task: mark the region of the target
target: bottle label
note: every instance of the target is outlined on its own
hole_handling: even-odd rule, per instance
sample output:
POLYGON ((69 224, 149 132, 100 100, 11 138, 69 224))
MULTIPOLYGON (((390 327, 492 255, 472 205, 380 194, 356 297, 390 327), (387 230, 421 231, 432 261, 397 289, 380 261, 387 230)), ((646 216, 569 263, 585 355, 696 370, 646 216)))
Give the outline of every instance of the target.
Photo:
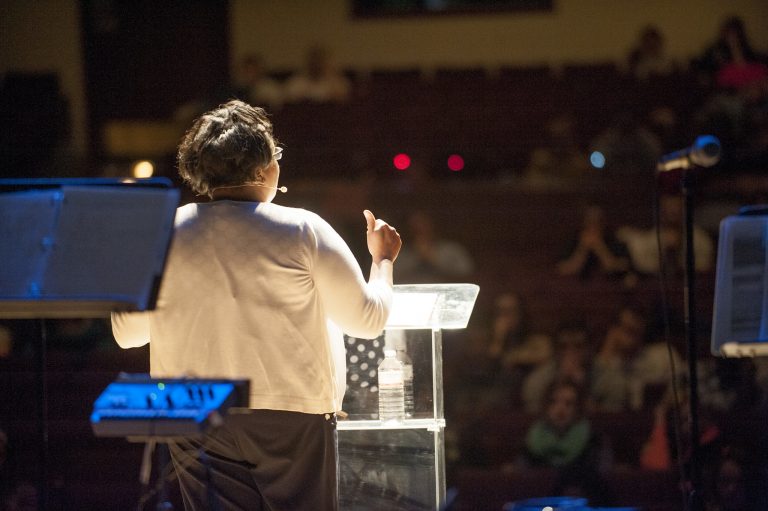
POLYGON ((400 371, 380 371, 378 375, 378 380, 379 386, 397 386, 403 384, 403 373, 400 371))

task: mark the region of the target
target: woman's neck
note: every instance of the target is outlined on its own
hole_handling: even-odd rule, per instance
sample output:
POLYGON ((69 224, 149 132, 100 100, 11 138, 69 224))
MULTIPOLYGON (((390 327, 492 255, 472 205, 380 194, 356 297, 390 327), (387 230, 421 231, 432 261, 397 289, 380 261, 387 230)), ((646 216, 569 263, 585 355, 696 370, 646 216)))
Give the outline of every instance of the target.
POLYGON ((270 202, 270 190, 266 188, 253 185, 241 185, 239 186, 221 187, 213 190, 210 195, 212 201, 221 200, 245 201, 254 202, 270 202))

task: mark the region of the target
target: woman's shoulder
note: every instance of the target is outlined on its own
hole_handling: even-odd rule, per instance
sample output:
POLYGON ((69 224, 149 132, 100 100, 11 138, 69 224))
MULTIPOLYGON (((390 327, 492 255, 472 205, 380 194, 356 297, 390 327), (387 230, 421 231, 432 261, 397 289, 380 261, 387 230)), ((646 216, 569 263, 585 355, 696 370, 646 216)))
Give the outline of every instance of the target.
POLYGON ((328 222, 324 220, 321 216, 314 212, 306 209, 295 207, 281 205, 272 203, 263 204, 263 213, 278 221, 293 224, 298 226, 323 227, 327 226, 328 222))

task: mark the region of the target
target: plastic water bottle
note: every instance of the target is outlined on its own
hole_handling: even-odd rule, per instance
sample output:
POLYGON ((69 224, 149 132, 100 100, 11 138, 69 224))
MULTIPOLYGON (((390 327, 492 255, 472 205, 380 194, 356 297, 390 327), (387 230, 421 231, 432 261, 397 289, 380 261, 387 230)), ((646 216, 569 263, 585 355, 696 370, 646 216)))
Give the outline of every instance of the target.
POLYGON ((385 357, 379 365, 378 370, 379 404, 379 419, 383 421, 398 420, 402 421, 405 417, 404 386, 404 373, 402 363, 398 360, 394 349, 385 349, 385 357))
POLYGON ((404 412, 406 418, 412 418, 414 413, 414 398, 413 375, 413 365, 411 359, 403 346, 402 350, 399 346, 396 352, 396 358, 401 362, 403 370, 404 396, 404 412))
POLYGON ((413 379, 414 373, 412 360, 407 352, 406 332, 403 330, 396 329, 385 331, 385 349, 392 349, 396 350, 396 357, 401 363, 403 367, 404 397, 405 418, 412 418, 414 414, 414 390, 413 379))

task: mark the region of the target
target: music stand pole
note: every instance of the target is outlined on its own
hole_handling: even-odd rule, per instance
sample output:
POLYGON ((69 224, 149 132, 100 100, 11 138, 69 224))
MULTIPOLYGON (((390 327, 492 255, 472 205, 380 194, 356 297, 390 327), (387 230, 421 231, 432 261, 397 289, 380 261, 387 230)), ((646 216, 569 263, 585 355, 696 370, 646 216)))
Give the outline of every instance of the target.
POLYGON ((47 362, 47 323, 45 319, 40 319, 40 337, 35 353, 36 373, 35 377, 37 390, 37 420, 39 444, 37 449, 40 462, 38 469, 39 501, 40 509, 47 509, 48 491, 49 438, 48 421, 48 400, 46 368, 47 362))
POLYGON ((696 334, 697 327, 695 309, 695 259, 693 234, 694 228, 694 205, 693 201, 694 175, 684 170, 681 185, 684 202, 684 257, 685 261, 684 282, 684 311, 689 377, 690 435, 691 448, 690 471, 691 486, 688 494, 689 510, 694 511, 703 511, 703 501, 701 493, 700 443, 699 426, 699 405, 697 363, 698 352, 696 334))

